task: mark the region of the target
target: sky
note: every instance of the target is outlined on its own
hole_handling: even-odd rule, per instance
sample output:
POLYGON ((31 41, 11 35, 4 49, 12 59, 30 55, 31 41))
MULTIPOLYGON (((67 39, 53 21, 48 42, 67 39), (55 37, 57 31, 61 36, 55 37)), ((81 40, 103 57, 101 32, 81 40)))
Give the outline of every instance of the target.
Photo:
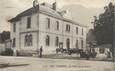
MULTIPOLYGON (((60 8, 68 9, 70 11, 68 12, 72 12, 72 13, 68 13, 68 15, 72 16, 70 17, 75 19, 73 20, 77 20, 77 16, 78 16, 76 13, 77 11, 82 12, 80 15, 79 13, 79 17, 78 19, 80 23, 82 23, 86 22, 87 25, 91 23, 90 22, 91 16, 97 15, 98 14, 102 12, 103 12, 103 7, 107 5, 108 5, 109 1, 110 2, 114 0, 38 0, 39 3, 46 2, 50 3, 51 4, 56 1, 57 1, 57 6, 60 8), (86 12, 84 11, 88 12, 86 13, 83 15, 82 16, 83 11, 86 12), (87 14, 87 13, 89 12, 89 14, 88 15, 84 15, 87 14), (84 20, 81 19, 84 18, 84 20), (90 18, 89 16, 90 14, 90 18), (78 10, 75 10, 76 9, 78 10), (93 11, 94 10, 96 11, 93 11)), ((6 30, 10 30, 10 23, 6 21, 9 19, 14 17, 21 12, 31 7, 32 7, 32 1, 34 0, 0 0, 0 32, 4 31, 4 30, 8 31, 6 30)))

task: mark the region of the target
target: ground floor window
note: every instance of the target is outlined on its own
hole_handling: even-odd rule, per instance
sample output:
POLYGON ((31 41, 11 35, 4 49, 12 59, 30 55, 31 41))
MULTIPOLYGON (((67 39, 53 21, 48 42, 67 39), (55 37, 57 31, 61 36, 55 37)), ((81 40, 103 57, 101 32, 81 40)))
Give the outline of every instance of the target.
POLYGON ((83 40, 81 40, 81 48, 83 48, 83 44, 84 44, 83 40))
POLYGON ((99 48, 99 52, 102 53, 106 52, 105 51, 105 49, 103 48, 99 48))
POLYGON ((70 40, 69 37, 66 41, 66 46, 68 51, 70 48, 70 40))
POLYGON ((78 47, 78 39, 76 39, 76 45, 75 45, 77 49, 78 47))
POLYGON ((33 39, 31 34, 29 35, 25 35, 25 46, 32 46, 32 45, 33 41, 32 43, 33 39))
POLYGON ((48 34, 46 37, 46 46, 50 46, 50 38, 48 34))
POLYGON ((59 37, 56 37, 55 42, 55 44, 58 48, 59 42, 59 37))
POLYGON ((16 47, 16 40, 17 39, 13 38, 13 47, 16 47))

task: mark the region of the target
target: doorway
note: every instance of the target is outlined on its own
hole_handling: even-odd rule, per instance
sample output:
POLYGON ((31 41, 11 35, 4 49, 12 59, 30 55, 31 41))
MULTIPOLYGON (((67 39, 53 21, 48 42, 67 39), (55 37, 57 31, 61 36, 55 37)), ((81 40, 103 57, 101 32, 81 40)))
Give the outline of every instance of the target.
POLYGON ((67 50, 70 50, 70 41, 69 37, 66 41, 66 46, 67 50))

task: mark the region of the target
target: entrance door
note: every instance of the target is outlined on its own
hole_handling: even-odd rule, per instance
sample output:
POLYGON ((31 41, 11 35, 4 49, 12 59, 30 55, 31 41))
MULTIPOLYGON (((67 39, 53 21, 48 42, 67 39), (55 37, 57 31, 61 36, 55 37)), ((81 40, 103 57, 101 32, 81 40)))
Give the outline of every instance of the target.
POLYGON ((66 47, 68 51, 70 48, 70 40, 69 37, 66 41, 66 47))
POLYGON ((62 48, 63 50, 63 43, 61 41, 59 44, 59 48, 62 48))

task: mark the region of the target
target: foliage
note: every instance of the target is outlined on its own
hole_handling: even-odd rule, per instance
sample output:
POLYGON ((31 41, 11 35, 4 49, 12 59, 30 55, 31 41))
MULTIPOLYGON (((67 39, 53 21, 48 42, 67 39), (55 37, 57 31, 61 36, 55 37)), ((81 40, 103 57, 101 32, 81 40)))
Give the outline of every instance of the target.
POLYGON ((5 43, 6 40, 10 39, 10 32, 8 31, 2 31, 4 32, 0 33, 0 43, 5 43))
POLYGON ((94 33, 96 37, 96 42, 97 40, 98 45, 105 44, 112 44, 113 42, 113 29, 114 21, 114 17, 115 11, 114 13, 115 5, 114 7, 113 3, 109 3, 109 5, 105 7, 104 8, 105 12, 104 10, 104 13, 100 14, 99 17, 94 16, 95 20, 94 18, 94 33))
POLYGON ((88 32, 86 37, 87 43, 91 43, 95 42, 95 37, 93 28, 92 30, 91 28, 88 32))
POLYGON ((1 55, 8 56, 12 56, 13 54, 13 50, 10 48, 6 48, 5 51, 1 52, 1 55))
POLYGON ((115 11, 115 6, 112 2, 110 3, 109 4, 109 5, 105 7, 104 8, 105 12, 104 10, 104 13, 100 14, 99 17, 94 16, 95 20, 94 18, 94 35, 96 36, 96 40, 98 45, 107 44, 111 44, 112 46, 110 49, 112 53, 112 56, 114 56, 114 48, 113 44, 114 40, 113 37, 114 39, 114 24, 115 20, 114 19, 115 13, 114 9, 115 11))

